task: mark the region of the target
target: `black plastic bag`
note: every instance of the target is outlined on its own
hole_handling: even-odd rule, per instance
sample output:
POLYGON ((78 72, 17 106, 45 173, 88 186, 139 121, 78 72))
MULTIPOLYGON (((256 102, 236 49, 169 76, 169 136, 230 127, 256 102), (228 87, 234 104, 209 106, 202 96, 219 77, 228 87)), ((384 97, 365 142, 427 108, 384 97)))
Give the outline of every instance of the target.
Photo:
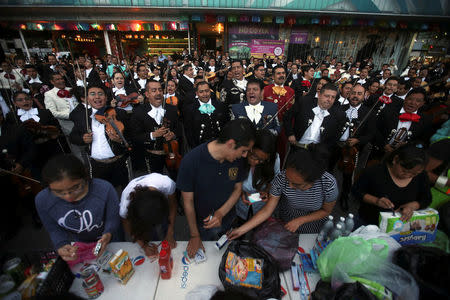
POLYGON ((399 249, 394 253, 393 262, 407 271, 414 277, 419 287, 420 293, 420 299, 450 299, 450 255, 440 249, 433 247, 429 247, 418 245, 409 245, 399 249))
POLYGON ((281 286, 278 266, 274 259, 270 254, 260 247, 249 242, 241 241, 232 241, 223 255, 221 263, 219 267, 219 277, 225 289, 234 290, 258 299, 274 298, 279 299, 281 298, 281 286), (225 265, 229 252, 233 252, 236 255, 243 258, 246 257, 263 260, 263 264, 262 269, 263 273, 262 280, 262 285, 261 289, 234 285, 226 280, 227 273, 226 275, 225 265))
POLYGON ((331 288, 331 283, 320 280, 316 286, 315 291, 311 295, 311 299, 316 300, 377 300, 377 297, 370 292, 365 286, 358 282, 352 283, 346 283, 341 286, 335 291, 331 288))

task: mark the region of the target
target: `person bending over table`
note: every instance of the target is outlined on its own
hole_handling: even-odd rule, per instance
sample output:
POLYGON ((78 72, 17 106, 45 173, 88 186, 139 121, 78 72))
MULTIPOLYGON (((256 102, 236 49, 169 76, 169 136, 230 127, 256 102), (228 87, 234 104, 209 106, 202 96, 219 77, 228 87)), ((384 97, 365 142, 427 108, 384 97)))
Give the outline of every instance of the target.
POLYGON ((281 171, 275 178, 272 183, 269 199, 266 205, 248 221, 238 228, 234 229, 229 235, 229 239, 236 239, 262 223, 269 218, 278 206, 280 220, 286 222, 285 228, 291 232, 304 233, 315 233, 319 232, 328 215, 331 213, 339 194, 335 178, 329 173, 325 171, 327 166, 326 161, 323 157, 326 157, 326 151, 320 146, 312 147, 308 150, 301 148, 289 156, 286 165, 286 170, 281 171))
POLYGON ((234 207, 242 192, 242 182, 245 177, 241 158, 246 156, 253 146, 256 132, 254 125, 248 119, 238 119, 228 122, 219 134, 218 138, 208 143, 204 143, 198 146, 185 155, 180 165, 177 181, 177 187, 182 193, 184 208, 190 231, 190 239, 187 246, 188 256, 193 257, 200 248, 204 248, 201 240, 216 240, 224 233, 229 230, 235 217, 234 207))
POLYGON ((120 206, 120 214, 125 231, 142 247, 148 257, 155 257, 159 254, 156 244, 148 244, 151 239, 156 241, 167 240, 172 248, 176 248, 176 242, 174 236, 174 226, 176 214, 177 202, 175 190, 176 186, 175 182, 167 176, 155 173, 141 176, 131 181, 122 192, 120 206))
POLYGON ((58 254, 66 261, 77 260, 76 247, 72 246, 71 242, 83 242, 87 243, 99 241, 102 243, 99 256, 104 252, 108 243, 112 240, 119 240, 120 226, 118 194, 110 183, 101 179, 89 179, 88 173, 81 161, 73 155, 59 155, 49 160, 42 170, 42 178, 47 187, 38 194, 35 199, 36 208, 43 224, 49 234, 58 254))
POLYGON ((247 176, 243 183, 241 198, 236 205, 236 213, 242 223, 246 221, 246 220, 261 209, 267 202, 272 180, 280 171, 280 159, 278 154, 276 151, 276 137, 268 129, 265 129, 257 131, 255 143, 252 150, 249 153, 246 160, 245 169, 247 176), (249 196, 255 193, 259 193, 261 200, 257 202, 250 203, 249 196))
POLYGON ((402 214, 401 221, 408 221, 416 210, 426 208, 431 202, 431 195, 427 175, 424 171, 427 161, 425 151, 413 145, 403 145, 389 154, 382 163, 373 166, 365 170, 365 171, 354 185, 352 191, 353 196, 360 201, 361 205, 359 209, 359 225, 373 224, 378 225, 379 213, 383 211, 398 211, 402 214))

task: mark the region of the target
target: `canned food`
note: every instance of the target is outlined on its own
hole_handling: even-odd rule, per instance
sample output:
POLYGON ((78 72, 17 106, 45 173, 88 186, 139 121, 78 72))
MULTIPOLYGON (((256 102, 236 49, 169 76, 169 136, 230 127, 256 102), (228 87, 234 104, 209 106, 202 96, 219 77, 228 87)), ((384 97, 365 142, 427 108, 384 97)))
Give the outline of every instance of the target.
POLYGON ((89 299, 93 299, 98 297, 103 293, 104 289, 103 283, 102 282, 98 274, 94 270, 90 269, 87 269, 82 272, 81 273, 80 275, 82 279, 83 280, 82 285, 85 291, 89 298, 89 299))
POLYGON ((16 257, 9 260, 5 262, 3 269, 5 273, 11 276, 17 285, 19 285, 25 280, 24 269, 20 258, 16 257))

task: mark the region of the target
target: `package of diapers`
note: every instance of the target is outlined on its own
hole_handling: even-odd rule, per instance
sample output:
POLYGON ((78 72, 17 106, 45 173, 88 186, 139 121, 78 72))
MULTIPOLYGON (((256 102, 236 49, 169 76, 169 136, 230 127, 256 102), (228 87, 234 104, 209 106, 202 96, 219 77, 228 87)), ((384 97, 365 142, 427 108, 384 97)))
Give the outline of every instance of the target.
POLYGON ((380 224, 379 226, 382 232, 385 232, 402 245, 406 245, 430 242, 435 241, 436 233, 439 217, 437 210, 430 208, 420 210, 416 210, 410 220, 406 222, 400 221, 401 213, 396 212, 395 215, 391 212, 380 212, 380 224))

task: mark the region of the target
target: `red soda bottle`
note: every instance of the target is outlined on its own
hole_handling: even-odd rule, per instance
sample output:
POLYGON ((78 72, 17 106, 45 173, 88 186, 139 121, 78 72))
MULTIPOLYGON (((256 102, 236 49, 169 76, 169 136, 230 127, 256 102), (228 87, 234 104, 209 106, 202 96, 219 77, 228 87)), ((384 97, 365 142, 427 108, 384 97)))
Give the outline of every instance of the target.
POLYGON ((172 268, 171 266, 169 253, 165 250, 161 250, 159 256, 159 262, 161 279, 169 279, 171 278, 171 274, 172 268))
POLYGON ((173 258, 171 254, 171 248, 167 240, 163 240, 165 241, 162 241, 161 246, 161 250, 166 250, 170 258, 171 267, 173 270, 173 258))

